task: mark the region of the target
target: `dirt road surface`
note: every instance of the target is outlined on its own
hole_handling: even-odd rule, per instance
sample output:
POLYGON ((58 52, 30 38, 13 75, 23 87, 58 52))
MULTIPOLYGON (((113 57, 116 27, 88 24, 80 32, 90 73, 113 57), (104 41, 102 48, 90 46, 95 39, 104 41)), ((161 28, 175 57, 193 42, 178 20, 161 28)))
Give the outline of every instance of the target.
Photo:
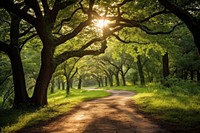
POLYGON ((131 100, 131 98, 135 93, 127 91, 108 90, 112 95, 108 97, 90 101, 83 102, 75 108, 66 114, 51 120, 42 124, 38 124, 38 125, 21 130, 18 132, 41 133, 164 133, 168 132, 164 130, 147 118, 146 118, 136 110, 131 100))

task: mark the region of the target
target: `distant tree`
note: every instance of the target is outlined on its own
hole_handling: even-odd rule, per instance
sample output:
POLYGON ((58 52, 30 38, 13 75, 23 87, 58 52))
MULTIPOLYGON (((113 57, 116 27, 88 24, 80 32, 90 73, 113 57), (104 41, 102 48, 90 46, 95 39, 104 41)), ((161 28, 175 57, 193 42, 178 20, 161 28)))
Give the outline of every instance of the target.
POLYGON ((70 89, 73 83, 72 84, 72 80, 74 77, 76 73, 77 75, 78 69, 76 66, 76 65, 80 59, 81 58, 76 59, 72 58, 73 59, 68 60, 63 63, 63 67, 64 71, 63 75, 64 75, 66 79, 67 85, 66 91, 69 96, 70 90, 70 89))

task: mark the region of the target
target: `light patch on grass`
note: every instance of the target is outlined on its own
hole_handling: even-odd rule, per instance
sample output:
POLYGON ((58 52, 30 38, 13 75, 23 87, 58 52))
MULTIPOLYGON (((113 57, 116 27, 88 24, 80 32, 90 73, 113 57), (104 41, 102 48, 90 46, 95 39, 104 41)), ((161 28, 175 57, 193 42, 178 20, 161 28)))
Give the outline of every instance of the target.
POLYGON ((176 123, 178 123, 181 125, 188 127, 198 127, 200 124, 200 94, 198 90, 197 92, 196 86, 192 86, 193 90, 191 92, 191 87, 187 86, 183 88, 175 86, 169 87, 171 88, 163 87, 162 85, 156 84, 150 83, 152 84, 148 84, 146 87, 134 86, 130 86, 108 87, 103 87, 103 89, 124 90, 133 91, 138 93, 133 97, 134 102, 138 105, 140 111, 142 111, 151 114, 157 118, 161 119, 165 121, 176 123))
POLYGON ((197 126, 200 122, 200 104, 196 101, 197 97, 196 96, 190 97, 186 95, 180 94, 175 94, 177 95, 171 94, 171 96, 168 92, 168 96, 166 92, 164 93, 158 92, 160 93, 140 93, 133 97, 133 99, 135 102, 135 103, 139 105, 140 109, 141 110, 145 112, 153 114, 162 119, 166 121, 173 122, 188 126, 197 126))

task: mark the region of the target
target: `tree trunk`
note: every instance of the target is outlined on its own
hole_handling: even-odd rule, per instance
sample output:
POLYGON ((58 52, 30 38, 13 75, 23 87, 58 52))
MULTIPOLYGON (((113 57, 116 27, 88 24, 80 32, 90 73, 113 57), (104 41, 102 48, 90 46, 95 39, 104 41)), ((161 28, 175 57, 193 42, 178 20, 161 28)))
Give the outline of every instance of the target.
POLYGON ((73 88, 73 79, 71 79, 70 82, 70 88, 73 88))
POLYGON ((82 76, 80 76, 79 79, 78 85, 78 89, 81 89, 82 85, 82 76))
POLYGON ((70 92, 70 88, 71 84, 70 86, 71 82, 70 84, 70 79, 66 77, 67 84, 66 91, 66 92, 68 96, 70 92))
POLYGON ((24 72, 21 58, 20 53, 19 35, 19 27, 21 19, 21 18, 16 15, 12 13, 10 13, 11 18, 10 33, 10 44, 9 49, 7 52, 8 55, 10 59, 11 63, 12 72, 13 76, 14 88, 14 99, 13 108, 17 108, 24 104, 25 102, 26 104, 29 100, 28 94, 26 89, 24 72))
POLYGON ((101 83, 100 80, 97 79, 98 85, 100 87, 101 87, 101 83))
POLYGON ((107 76, 108 80, 110 86, 113 86, 113 76, 111 71, 109 70, 104 72, 106 73, 107 76))
POLYGON ((65 88, 65 83, 66 82, 62 81, 62 90, 66 89, 65 88))
POLYGON ((55 86, 55 82, 54 77, 51 82, 51 86, 50 91, 51 94, 54 93, 55 86))
POLYGON ((105 75, 105 86, 107 86, 107 77, 105 75))
POLYGON ((29 100, 28 94, 26 89, 25 82, 24 72, 22 63, 19 50, 17 50, 19 49, 14 47, 13 49, 12 47, 12 52, 10 52, 9 56, 11 63, 12 71, 13 75, 14 89, 14 102, 13 107, 16 108, 20 107, 23 104, 28 102, 29 100))
POLYGON ((111 75, 107 78, 109 78, 109 83, 111 88, 113 85, 113 76, 111 75))
POLYGON ((163 67, 163 77, 166 78, 169 76, 169 64, 168 53, 164 53, 166 54, 162 57, 163 67))
POLYGON ((200 74, 199 70, 195 71, 197 72, 197 80, 199 83, 200 79, 200 74))
POLYGON ((140 81, 141 85, 145 85, 145 80, 144 76, 143 67, 141 63, 141 59, 139 54, 137 57, 137 62, 138 70, 140 78, 140 81))
POLYGON ((194 75, 193 70, 190 70, 191 81, 192 80, 194 80, 194 75))
POLYGON ((133 72, 133 84, 136 85, 138 80, 138 73, 137 72, 133 72))
POLYGON ((113 74, 115 75, 116 83, 117 86, 120 86, 119 75, 118 71, 117 73, 113 74))
POLYGON ((121 74, 123 86, 126 86, 126 82, 125 75, 122 70, 121 73, 121 74))
POLYGON ((68 96, 70 93, 70 86, 67 82, 67 85, 66 92, 68 96))
POLYGON ((61 90, 61 88, 64 90, 64 88, 61 87, 62 81, 60 80, 62 79, 58 79, 58 89, 61 90))
POLYGON ((104 83, 103 78, 100 78, 100 82, 102 87, 104 87, 104 83))
POLYGON ((48 86, 50 82, 52 75, 54 72, 56 67, 54 66, 53 61, 53 49, 48 46, 49 47, 46 47, 44 46, 41 53, 41 58, 42 58, 41 62, 41 66, 40 71, 38 77, 36 81, 36 83, 33 95, 31 99, 32 99, 33 104, 37 105, 38 106, 43 106, 48 104, 47 100, 47 96, 48 86))

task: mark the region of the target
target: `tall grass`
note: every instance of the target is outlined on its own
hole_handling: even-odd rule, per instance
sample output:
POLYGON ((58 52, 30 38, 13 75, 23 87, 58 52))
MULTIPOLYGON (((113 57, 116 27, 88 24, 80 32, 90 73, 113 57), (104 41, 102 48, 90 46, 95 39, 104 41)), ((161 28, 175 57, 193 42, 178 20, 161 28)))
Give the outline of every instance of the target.
POLYGON ((0 124, 1 130, 0 132, 14 132, 24 127, 32 125, 39 122, 40 121, 44 121, 52 118, 61 114, 65 113, 70 110, 79 103, 86 100, 91 100, 95 98, 108 96, 110 94, 104 91, 80 90, 73 89, 72 88, 70 96, 66 96, 66 91, 58 91, 52 94, 49 94, 48 97, 49 105, 45 107, 41 108, 30 108, 18 110, 1 110, 0 113, 0 124))

